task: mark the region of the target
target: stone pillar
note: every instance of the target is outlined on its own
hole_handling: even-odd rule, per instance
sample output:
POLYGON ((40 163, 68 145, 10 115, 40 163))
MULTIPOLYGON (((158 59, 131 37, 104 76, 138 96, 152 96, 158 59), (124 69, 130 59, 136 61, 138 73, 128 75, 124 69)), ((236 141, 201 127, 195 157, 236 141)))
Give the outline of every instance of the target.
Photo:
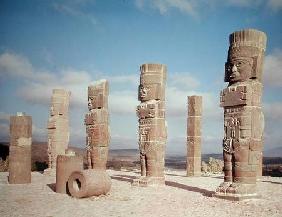
POLYGON ((147 186, 150 185, 163 185, 165 181, 164 176, 164 165, 165 147, 167 138, 167 134, 165 116, 165 90, 166 74, 167 70, 165 65, 159 64, 143 64, 140 68, 141 73, 140 78, 139 93, 138 97, 141 103, 137 108, 137 115, 139 119, 139 143, 141 167, 141 178, 133 180, 133 185, 147 186))
POLYGON ((188 96, 188 109, 187 130, 187 176, 200 176, 201 174, 201 130, 202 108, 202 96, 188 96))
POLYGON ((86 133, 87 133, 86 141, 87 147, 86 145, 87 153, 88 169, 97 169, 106 170, 106 166, 108 157, 109 144, 110 140, 109 119, 108 104, 109 86, 107 80, 100 80, 94 85, 88 86, 88 106, 89 112, 85 116, 86 133))
POLYGON ((70 92, 62 89, 54 89, 53 94, 51 98, 50 117, 48 121, 48 150, 48 171, 55 171, 56 167, 56 160, 58 155, 64 155, 67 148, 68 148, 69 138, 69 120, 68 113, 69 104, 70 92))
POLYGON ((82 171, 83 169, 83 157, 78 155, 73 151, 68 149, 65 155, 59 155, 57 156, 56 173, 56 192, 59 193, 64 193, 64 194, 68 193, 67 184, 67 182, 72 172, 77 171, 82 171))
POLYGON ((266 34, 260 31, 252 29, 247 29, 232 33, 229 38, 230 43, 227 61, 225 65, 225 82, 229 82, 228 87, 221 92, 220 101, 220 106, 224 108, 224 133, 223 146, 224 168, 224 182, 217 188, 215 196, 228 199, 239 200, 248 198, 257 197, 256 186, 256 181, 258 170, 261 170, 262 145, 263 141, 264 123, 264 118, 261 105, 262 87, 262 70, 264 54, 266 46, 266 34))
POLYGON ((8 180, 10 184, 22 184, 31 183, 31 154, 32 132, 32 120, 31 116, 27 116, 19 111, 16 116, 10 116, 10 131, 9 164, 9 175, 8 180))

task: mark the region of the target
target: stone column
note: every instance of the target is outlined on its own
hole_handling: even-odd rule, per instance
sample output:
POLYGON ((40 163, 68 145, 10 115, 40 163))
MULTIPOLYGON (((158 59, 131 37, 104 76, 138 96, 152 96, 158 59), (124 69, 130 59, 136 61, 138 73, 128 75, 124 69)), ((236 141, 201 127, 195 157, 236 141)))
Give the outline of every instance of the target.
POLYGON ((89 113, 85 114, 85 119, 86 131, 87 135, 86 139, 87 147, 86 145, 87 153, 88 169, 97 169, 106 170, 106 166, 107 162, 110 138, 109 119, 108 104, 109 86, 107 80, 100 80, 94 85, 90 85, 88 88, 88 105, 89 113))
POLYGON ((140 78, 139 93, 138 97, 141 103, 137 108, 137 115, 139 119, 139 143, 141 167, 141 178, 133 180, 133 185, 147 186, 150 185, 163 185, 165 181, 164 178, 164 163, 165 147, 167 138, 167 134, 165 116, 165 93, 166 71, 166 66, 161 64, 143 64, 140 68, 141 73, 140 78))
POLYGON ((69 119, 68 110, 69 106, 70 92, 62 89, 54 89, 53 94, 51 98, 50 117, 48 121, 48 127, 47 125, 48 133, 48 170, 46 171, 55 171, 56 167, 56 160, 58 155, 64 155, 67 148, 68 148, 69 138, 69 119))
POLYGON ((200 176, 201 174, 201 130, 202 108, 202 96, 188 96, 188 109, 187 130, 187 176, 200 176))
POLYGON ((8 180, 10 184, 22 184, 31 183, 31 154, 32 132, 32 120, 31 116, 27 116, 23 113, 19 112, 18 111, 17 116, 10 116, 10 131, 9 164, 9 175, 8 180))
POLYGON ((224 108, 224 133, 223 146, 224 168, 224 181, 216 190, 216 196, 223 198, 235 200, 239 200, 248 198, 257 197, 256 186, 256 181, 258 170, 261 170, 262 145, 263 141, 264 123, 264 118, 261 105, 262 87, 262 70, 264 54, 266 46, 266 34, 260 31, 252 29, 247 29, 232 33, 229 38, 230 43, 227 61, 225 65, 225 82, 229 82, 228 87, 221 92, 220 101, 220 106, 224 108))

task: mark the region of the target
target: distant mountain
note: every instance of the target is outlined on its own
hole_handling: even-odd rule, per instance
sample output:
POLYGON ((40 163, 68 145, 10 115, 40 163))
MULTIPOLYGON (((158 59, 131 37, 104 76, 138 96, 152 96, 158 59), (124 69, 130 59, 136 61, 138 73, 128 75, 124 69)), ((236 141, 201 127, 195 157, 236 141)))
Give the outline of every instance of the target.
MULTIPOLYGON (((135 161, 139 161, 140 157, 139 156, 139 150, 137 149, 110 149, 109 152, 109 160, 114 160, 135 161)), ((38 161, 39 162, 46 162, 48 161, 47 152, 47 144, 43 142, 33 142, 32 147, 32 161, 34 162, 38 161)), ((282 147, 276 147, 278 148, 269 149, 264 150, 264 157, 269 158, 282 158, 282 147)), ((181 154, 181 155, 166 153, 166 161, 173 162, 186 162, 186 155, 181 154)), ((7 157, 9 153, 9 143, 5 142, 0 142, 0 158, 5 159, 6 159, 6 155, 7 157)), ((219 154, 203 154, 202 156, 202 160, 204 161, 208 161, 209 157, 223 160, 222 159, 223 157, 221 153, 219 154)), ((77 153, 85 157, 86 154, 85 149, 86 148, 70 147, 72 149, 77 153)))

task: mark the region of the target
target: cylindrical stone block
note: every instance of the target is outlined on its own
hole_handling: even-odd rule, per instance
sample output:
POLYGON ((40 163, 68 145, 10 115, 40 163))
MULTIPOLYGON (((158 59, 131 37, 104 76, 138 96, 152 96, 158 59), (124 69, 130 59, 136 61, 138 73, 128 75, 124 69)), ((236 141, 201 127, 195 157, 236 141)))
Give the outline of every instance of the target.
POLYGON ((31 116, 26 116, 22 113, 18 113, 17 116, 10 116, 10 133, 9 166, 9 175, 8 180, 10 184, 25 184, 31 182, 31 154, 32 132, 32 120, 31 116))
POLYGON ((82 171, 83 169, 83 160, 82 156, 77 155, 76 156, 74 152, 73 154, 63 155, 59 155, 57 156, 56 173, 56 192, 59 193, 67 193, 67 188, 68 190, 67 183, 67 182, 72 172, 77 171, 82 171))
POLYGON ((104 195, 108 193, 110 191, 111 185, 111 179, 110 177, 105 171, 101 170, 97 170, 89 169, 91 170, 77 171, 73 172, 70 176, 68 180, 68 188, 71 196, 78 198, 82 198, 86 197, 97 196, 104 194, 104 195))

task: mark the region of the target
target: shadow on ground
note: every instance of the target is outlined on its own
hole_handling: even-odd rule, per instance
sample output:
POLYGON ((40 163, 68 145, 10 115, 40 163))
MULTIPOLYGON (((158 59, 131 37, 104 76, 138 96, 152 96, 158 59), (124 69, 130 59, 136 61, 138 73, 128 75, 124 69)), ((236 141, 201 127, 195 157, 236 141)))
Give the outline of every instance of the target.
POLYGON ((56 183, 51 183, 46 185, 49 187, 53 192, 56 192, 56 183))
POLYGON ((112 176, 111 177, 111 178, 119 181, 123 181, 131 183, 133 179, 134 179, 138 178, 136 176, 124 175, 114 175, 112 176))
POLYGON ((213 197, 211 196, 216 192, 212 191, 211 191, 204 189, 196 187, 189 186, 175 182, 169 181, 165 181, 165 184, 168 186, 174 187, 186 190, 200 193, 205 196, 209 197, 213 197))

